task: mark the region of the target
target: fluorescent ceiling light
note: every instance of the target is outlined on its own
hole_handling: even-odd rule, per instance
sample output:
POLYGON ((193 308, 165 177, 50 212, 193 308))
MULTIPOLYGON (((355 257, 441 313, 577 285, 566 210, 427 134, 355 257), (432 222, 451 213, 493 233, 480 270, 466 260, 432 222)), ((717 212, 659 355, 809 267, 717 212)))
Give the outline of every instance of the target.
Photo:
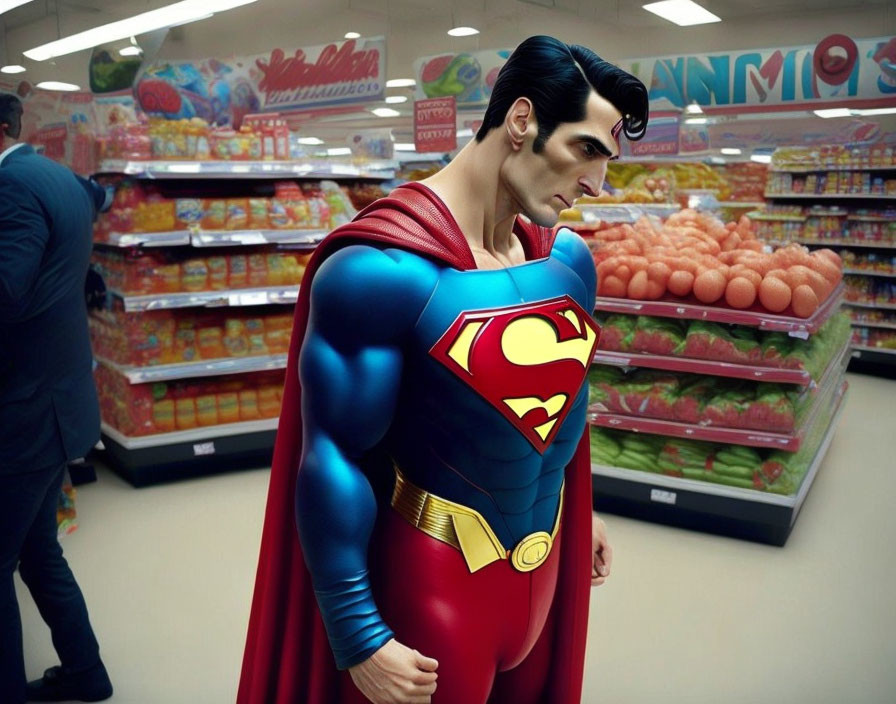
POLYGON ((26 71, 26 68, 20 65, 7 65, 0 68, 0 73, 7 74, 16 74, 21 73, 26 71))
POLYGON ((691 0, 666 0, 641 6, 646 10, 680 26, 689 26, 717 22, 721 22, 720 18, 691 0))
POLYGON ((395 143, 393 147, 395 151, 409 151, 407 152, 415 151, 415 143, 395 143))
POLYGON ((829 118, 848 117, 852 114, 850 108, 835 108, 831 109, 827 109, 815 110, 813 111, 816 116, 823 118, 829 118))
POLYGON ((771 155, 765 154, 754 154, 750 157, 752 161, 759 163, 767 164, 771 163, 772 158, 771 155))
POLYGON ((346 147, 339 148, 331 148, 327 149, 327 156, 341 156, 350 155, 352 152, 350 148, 346 147))
POLYGON ((36 87, 40 89, 51 91, 64 91, 69 92, 82 90, 78 85, 63 82, 53 81, 45 81, 37 84, 36 87))
POLYGON ((402 78, 398 79, 391 79, 386 82, 386 88, 392 88, 413 87, 416 85, 416 81, 414 79, 406 78, 402 78))
POLYGON ((177 3, 136 15, 129 18, 90 29, 23 52, 29 58, 36 61, 41 61, 94 47, 103 44, 164 28, 188 23, 209 17, 216 13, 249 4, 256 0, 183 0, 177 3))
POLYGON ((700 105, 695 102, 691 102, 686 108, 686 113, 691 114, 703 114, 703 111, 700 105))
POLYGON ((140 56, 143 52, 141 48, 137 46, 129 46, 120 50, 119 53, 122 56, 140 56))
POLYGON ((0 0, 0 15, 1 15, 15 8, 26 4, 32 0, 0 0))
POLYGON ((860 116, 870 116, 877 115, 892 114, 896 113, 896 106, 891 108, 860 109, 852 111, 856 114, 860 116))
POLYGON ((723 155, 742 155, 742 150, 738 148, 723 148, 720 150, 723 155))
POLYGON ((400 116, 401 113, 399 111, 389 108, 377 108, 370 111, 375 115, 379 117, 395 117, 400 116))
POLYGON ((297 139, 297 143, 304 145, 309 145, 313 146, 320 145, 324 144, 324 141, 318 138, 314 137, 301 137, 297 139))
POLYGON ((457 37, 471 36, 474 35, 479 34, 479 30, 472 27, 464 26, 459 26, 448 30, 447 32, 450 36, 457 37))
POLYGON ((687 118, 685 121, 686 124, 692 124, 697 125, 708 124, 708 118, 704 117, 698 117, 696 118, 687 118))
POLYGON ((473 136, 473 130, 470 128, 464 128, 456 132, 456 136, 460 138, 471 137, 473 136))
POLYGON ((357 32, 349 31, 351 32, 347 32, 344 36, 345 39, 357 39, 361 37, 361 34, 357 32))
POLYGON ((398 104, 406 102, 408 100, 407 96, 389 96, 384 99, 387 104, 398 104))

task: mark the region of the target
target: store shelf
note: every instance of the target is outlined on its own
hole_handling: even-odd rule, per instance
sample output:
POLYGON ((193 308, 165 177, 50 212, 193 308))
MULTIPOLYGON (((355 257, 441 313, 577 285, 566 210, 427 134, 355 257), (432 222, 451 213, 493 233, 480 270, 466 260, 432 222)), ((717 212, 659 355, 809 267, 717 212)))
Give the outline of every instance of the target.
POLYGON ((149 247, 186 246, 191 245, 191 232, 186 230, 179 231, 142 233, 110 233, 103 241, 95 241, 94 244, 113 247, 129 248, 138 246, 149 247))
POLYGON ((394 178, 395 163, 390 161, 372 162, 359 166, 346 163, 275 161, 252 162, 248 161, 143 161, 108 160, 100 163, 97 173, 123 174, 144 179, 179 179, 202 178, 251 179, 279 178, 328 179, 350 178, 390 180, 394 178))
POLYGON ((896 362, 896 349, 891 348, 875 347, 859 345, 852 345, 853 358, 857 358, 870 359, 872 355, 877 356, 888 361, 890 363, 896 362))
POLYGON ((747 214, 751 221, 764 222, 805 222, 807 218, 804 216, 791 216, 767 214, 747 214))
POLYGON ((896 304, 865 302, 861 302, 845 300, 842 302, 849 307, 866 308, 882 310, 896 310, 896 304))
POLYGON ((764 431, 708 426, 608 412, 589 410, 588 419, 590 424, 598 427, 719 443, 768 448, 793 452, 798 451, 808 431, 813 425, 818 414, 830 397, 835 388, 824 388, 831 382, 823 381, 812 403, 812 407, 803 420, 802 424, 791 433, 776 433, 764 431))
POLYGON ((194 307, 231 307, 278 304, 295 304, 299 290, 298 286, 273 287, 220 291, 189 292, 142 295, 128 295, 115 290, 109 292, 122 300, 125 312, 133 312, 194 307))
POLYGON ((578 227, 588 229, 603 222, 616 223, 634 223, 645 214, 665 218, 681 210, 681 206, 677 204, 662 203, 628 204, 575 204, 572 209, 580 212, 582 216, 582 221, 565 221, 558 223, 558 227, 567 227, 574 230, 578 227))
POLYGON ((839 172, 863 172, 896 171, 896 165, 882 166, 828 166, 813 165, 809 166, 784 166, 774 167, 769 169, 770 173, 816 173, 839 172))
POLYGON ((860 320, 852 319, 851 322, 852 327, 874 328, 883 329, 891 329, 896 330, 896 323, 878 322, 864 322, 860 320))
POLYGON ((245 246, 272 244, 303 244, 311 246, 319 244, 328 234, 330 230, 255 230, 233 231, 211 231, 197 230, 191 234, 190 243, 194 247, 245 246))
POLYGON ((278 354, 264 356, 206 360, 186 363, 139 367, 119 364, 97 357, 97 361, 126 377, 130 384, 146 383, 255 372, 284 369, 287 363, 287 354, 278 354))
POLYGON ((876 277, 889 278, 896 278, 896 272, 888 272, 871 270, 861 269, 843 269, 844 274, 876 277))
POLYGON ((773 314, 763 311, 756 306, 752 309, 740 310, 708 306, 690 299, 682 301, 640 301, 603 297, 598 297, 595 310, 623 314, 650 315, 662 317, 696 320, 745 325, 765 330, 787 332, 794 336, 805 337, 817 331, 838 307, 844 288, 842 283, 818 309, 811 317, 804 319, 773 314))
POLYGON ((892 217, 873 216, 869 216, 847 215, 847 221, 856 222, 870 222, 887 223, 896 222, 896 213, 892 217))
POLYGON ((235 470, 270 466, 278 419, 274 418, 215 426, 142 437, 127 437, 106 423, 102 423, 102 438, 105 453, 113 470, 137 487, 235 470))
POLYGON ((797 193, 770 193, 766 192, 765 197, 769 199, 811 199, 816 200, 820 199, 831 200, 849 199, 864 200, 896 200, 896 195, 874 194, 835 194, 827 193, 819 194, 797 193))
POLYGON ((774 246, 784 246, 791 243, 795 243, 810 246, 832 247, 837 246, 856 248, 889 249, 896 249, 896 242, 882 241, 874 241, 850 239, 820 239, 798 238, 791 238, 787 240, 767 240, 767 243, 774 246))
POLYGON ((599 511, 615 513, 635 518, 781 546, 785 544, 830 446, 845 405, 846 396, 844 392, 818 450, 796 495, 784 496, 748 489, 741 489, 699 481, 627 469, 592 464, 592 482, 595 508, 599 511))
POLYGON ((734 201, 719 201, 719 206, 730 209, 735 208, 758 208, 766 205, 765 201, 746 202, 734 201))

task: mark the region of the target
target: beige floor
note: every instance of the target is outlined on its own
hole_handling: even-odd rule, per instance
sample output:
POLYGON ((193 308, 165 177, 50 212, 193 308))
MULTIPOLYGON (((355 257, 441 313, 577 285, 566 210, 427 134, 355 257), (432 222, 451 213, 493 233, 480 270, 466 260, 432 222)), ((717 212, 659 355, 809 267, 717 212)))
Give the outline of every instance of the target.
MULTIPOLYGON (((896 703, 896 510, 896 422, 893 411, 896 382, 851 375, 852 391, 836 437, 786 548, 781 549, 683 531, 607 515, 616 555, 612 580, 594 592, 584 702, 613 704, 686 703, 896 703)), ((115 475, 102 470, 99 483, 82 488, 78 501, 81 529, 64 540, 65 550, 86 595, 107 664, 115 683, 117 704, 224 704, 234 701, 267 487, 267 471, 259 470, 140 490, 132 489, 115 475)), ((56 662, 48 633, 26 593, 20 589, 29 676, 56 662)))

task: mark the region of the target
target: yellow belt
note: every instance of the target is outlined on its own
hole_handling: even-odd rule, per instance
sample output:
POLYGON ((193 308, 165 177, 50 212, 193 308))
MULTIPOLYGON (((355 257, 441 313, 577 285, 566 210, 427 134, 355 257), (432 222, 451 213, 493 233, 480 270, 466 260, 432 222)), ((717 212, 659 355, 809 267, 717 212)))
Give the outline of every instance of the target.
POLYGON ((471 574, 496 561, 508 559, 517 571, 526 572, 534 570, 544 563, 550 552, 559 529, 563 502, 563 491, 562 487, 554 526, 551 534, 542 531, 533 533, 521 540, 512 552, 505 548, 483 516, 477 511, 436 496, 410 483, 396 466, 396 482, 391 504, 396 511, 412 525, 431 537, 451 545, 462 552, 471 574))

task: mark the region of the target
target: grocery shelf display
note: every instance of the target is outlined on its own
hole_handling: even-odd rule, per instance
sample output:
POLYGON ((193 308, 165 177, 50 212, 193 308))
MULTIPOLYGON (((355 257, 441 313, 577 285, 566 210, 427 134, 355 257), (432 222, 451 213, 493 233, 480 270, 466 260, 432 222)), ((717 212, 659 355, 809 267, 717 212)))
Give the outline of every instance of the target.
POLYGON ((684 208, 660 224, 647 220, 593 229, 591 245, 600 280, 595 316, 603 331, 590 375, 593 473, 596 508, 783 545, 802 502, 793 498, 810 484, 833 430, 834 412, 847 388, 843 377, 850 358, 850 316, 839 312, 845 290, 840 256, 830 250, 813 253, 793 245, 769 252, 748 216, 726 224, 707 214, 684 208))
POLYGON ((89 316, 103 424, 103 443, 115 469, 135 486, 270 463, 292 324, 293 310, 307 263, 315 247, 331 229, 349 221, 361 206, 384 194, 377 185, 356 181, 372 174, 341 165, 248 160, 202 161, 135 159, 133 153, 124 161, 103 162, 101 182, 116 187, 112 208, 97 220, 92 268, 104 282, 105 302, 89 316), (347 176, 351 184, 308 180, 314 177, 347 176))

